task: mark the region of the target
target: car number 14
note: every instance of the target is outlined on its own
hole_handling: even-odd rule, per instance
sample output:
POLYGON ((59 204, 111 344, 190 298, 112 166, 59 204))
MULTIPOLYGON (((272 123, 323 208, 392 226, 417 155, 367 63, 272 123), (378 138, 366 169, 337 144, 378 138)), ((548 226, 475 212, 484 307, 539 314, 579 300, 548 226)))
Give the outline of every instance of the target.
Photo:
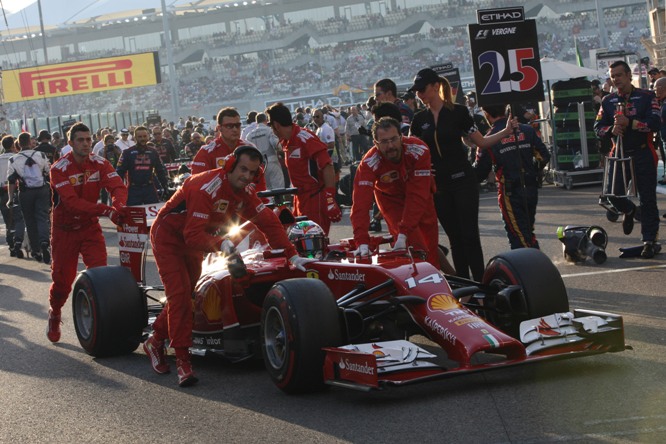
POLYGON ((408 288, 413 288, 421 284, 431 283, 436 284, 443 282, 443 279, 441 275, 437 273, 432 274, 419 279, 418 281, 413 277, 408 278, 405 282, 407 283, 408 288))

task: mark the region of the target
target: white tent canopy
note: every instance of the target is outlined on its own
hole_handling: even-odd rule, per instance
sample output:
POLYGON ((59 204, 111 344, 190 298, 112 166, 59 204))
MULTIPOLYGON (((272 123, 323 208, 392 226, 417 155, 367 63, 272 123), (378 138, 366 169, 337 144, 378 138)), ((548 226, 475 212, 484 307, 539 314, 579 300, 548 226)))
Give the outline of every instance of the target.
POLYGON ((547 57, 545 57, 540 60, 541 65, 542 79, 547 81, 560 80, 581 77, 599 77, 603 74, 596 70, 557 60, 547 57))

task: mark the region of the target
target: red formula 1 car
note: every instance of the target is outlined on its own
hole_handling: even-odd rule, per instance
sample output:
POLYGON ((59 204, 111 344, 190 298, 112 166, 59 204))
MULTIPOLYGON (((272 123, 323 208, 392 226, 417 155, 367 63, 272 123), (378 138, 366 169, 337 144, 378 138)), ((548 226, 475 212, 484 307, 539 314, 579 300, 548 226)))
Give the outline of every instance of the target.
MULTIPOLYGON (((526 363, 625 350, 623 320, 619 315, 594 311, 569 309, 567 293, 558 270, 544 254, 534 249, 513 250, 490 259, 481 283, 446 275, 413 253, 382 252, 380 247, 391 239, 386 236, 374 236, 372 248, 375 252, 371 260, 359 261, 352 256, 353 240, 345 240, 327 247, 325 259, 310 264, 307 273, 293 268, 281 251, 270 250, 262 236, 252 231, 244 240, 246 250, 242 253, 246 273, 241 277, 231 271, 224 257, 212 254, 205 259, 204 269, 193 296, 194 321, 192 354, 216 353, 235 361, 261 356, 275 385, 289 393, 309 391, 329 385, 365 390, 419 382, 526 363), (408 339, 419 336, 427 338, 418 345, 408 339)), ((145 285, 143 276, 148 230, 142 208, 119 232, 121 266, 100 267, 81 272, 73 291, 73 309, 76 332, 83 348, 95 357, 133 352, 150 332, 150 325, 163 306, 150 292, 163 288, 145 285)), ((275 208, 286 225, 295 222, 291 213, 283 208, 275 208)))

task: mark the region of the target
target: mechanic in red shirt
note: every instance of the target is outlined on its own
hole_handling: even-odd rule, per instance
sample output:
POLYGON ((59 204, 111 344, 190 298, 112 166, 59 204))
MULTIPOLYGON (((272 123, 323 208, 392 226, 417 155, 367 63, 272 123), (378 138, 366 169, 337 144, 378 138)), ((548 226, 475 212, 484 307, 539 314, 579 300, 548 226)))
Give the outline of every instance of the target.
POLYGON ((356 172, 354 181, 351 217, 354 239, 357 246, 356 255, 368 256, 370 214, 374 197, 387 222, 389 231, 395 240, 394 250, 405 249, 409 246, 427 253, 427 260, 439 270, 440 266, 438 255, 438 223, 433 199, 434 183, 431 174, 431 162, 430 151, 426 144, 417 138, 401 136, 400 122, 391 117, 382 117, 372 125, 372 134, 375 144, 364 156, 356 172))
POLYGON ((335 173, 333 163, 327 151, 327 145, 320 140, 315 134, 294 124, 289 110, 283 103, 276 103, 266 110, 270 120, 269 125, 280 140, 285 154, 286 163, 292 185, 298 188, 298 193, 294 199, 295 216, 305 215, 320 226, 328 236, 331 222, 337 222, 341 220, 341 211, 335 199, 335 173))
POLYGON ((286 255, 294 266, 305 272, 304 264, 313 260, 299 257, 296 250, 289 240, 283 226, 275 214, 258 198, 252 185, 257 175, 262 174, 262 153, 253 146, 240 146, 224 162, 225 166, 190 177, 159 212, 151 230, 151 242, 158 271, 164 285, 167 303, 153 325, 153 335, 145 342, 143 347, 155 372, 162 374, 170 371, 166 358, 165 341, 169 337, 171 347, 175 349, 179 385, 183 387, 197 383, 190 361, 189 349, 192 345, 192 293, 200 275, 204 253, 221 251, 227 254, 234 254, 233 244, 227 238, 214 234, 237 214, 247 220, 251 220, 270 241, 271 247, 285 250, 286 255))
POLYGON ((50 181, 53 194, 53 204, 51 236, 52 258, 52 283, 50 287, 49 300, 50 305, 47 336, 52 343, 60 340, 61 309, 67 300, 76 275, 79 253, 87 268, 103 266, 107 265, 107 255, 105 241, 99 221, 99 216, 107 216, 117 225, 121 224, 128 195, 127 188, 109 161, 102 157, 91 154, 92 146, 92 138, 89 127, 79 122, 72 126, 69 133, 69 144, 73 149, 57 161, 50 169, 50 181), (112 199, 112 206, 97 203, 102 187, 107 190, 112 199))
POLYGON ((217 116, 217 125, 216 129, 220 135, 215 139, 213 143, 203 146, 198 150, 192 161, 192 175, 213 169, 222 167, 225 157, 232 153, 235 148, 242 145, 248 145, 240 138, 241 130, 241 120, 240 115, 236 109, 231 107, 227 107, 220 110, 217 116))

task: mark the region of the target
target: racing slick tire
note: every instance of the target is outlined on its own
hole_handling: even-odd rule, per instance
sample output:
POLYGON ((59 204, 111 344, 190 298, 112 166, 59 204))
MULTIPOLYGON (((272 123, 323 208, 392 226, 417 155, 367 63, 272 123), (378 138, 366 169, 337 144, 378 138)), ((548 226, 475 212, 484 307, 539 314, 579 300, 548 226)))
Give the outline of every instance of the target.
POLYGON ((484 273, 482 283, 499 289, 512 285, 521 285, 524 304, 517 304, 522 308, 513 313, 489 314, 487 319, 504 331, 517 338, 519 334, 519 326, 522 321, 556 313, 569 312, 568 295, 560 273, 550 259, 538 249, 528 248, 522 248, 513 250, 497 255, 489 261, 484 273))
POLYGON ((128 354, 137 349, 142 339, 142 331, 147 324, 147 301, 130 270, 121 266, 105 266, 88 269, 80 273, 74 285, 72 307, 75 330, 80 343, 87 353, 96 357, 103 357, 128 354))
POLYGON ((321 348, 341 345, 342 341, 341 325, 335 298, 330 290, 322 281, 305 278, 295 278, 281 281, 275 284, 268 293, 264 301, 261 319, 261 338, 262 352, 266 368, 277 387, 289 394, 317 391, 326 387, 323 382, 323 366, 325 353, 321 348))

